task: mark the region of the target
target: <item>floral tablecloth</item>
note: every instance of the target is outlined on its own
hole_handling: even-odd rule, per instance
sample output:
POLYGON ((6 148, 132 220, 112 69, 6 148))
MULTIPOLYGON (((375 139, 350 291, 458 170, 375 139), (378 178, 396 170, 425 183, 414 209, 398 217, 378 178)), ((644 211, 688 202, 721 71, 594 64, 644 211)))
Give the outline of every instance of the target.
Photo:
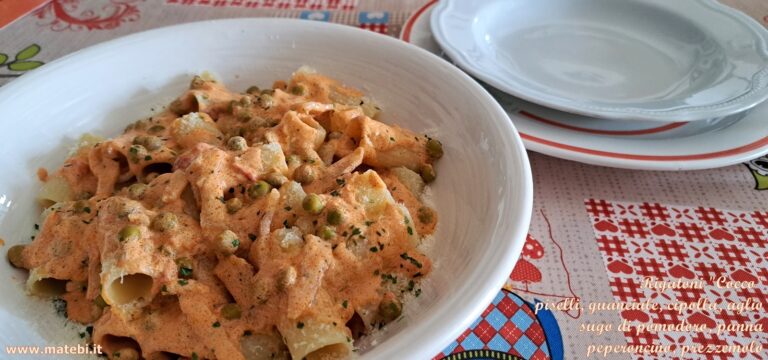
MULTIPOLYGON (((768 190, 768 158, 755 159, 749 163, 705 171, 675 172, 634 171, 597 167, 530 153, 535 185, 535 202, 532 224, 521 258, 506 284, 479 319, 457 339, 436 355, 434 359, 574 359, 597 357, 644 359, 768 359, 768 190)), ((0 0, 0 69, 0 85, 57 58, 93 44, 146 29, 197 20, 234 17, 290 17, 341 23, 397 37, 407 18, 429 0, 96 0, 0 0)), ((768 0, 725 0, 764 24, 768 24, 768 0)))

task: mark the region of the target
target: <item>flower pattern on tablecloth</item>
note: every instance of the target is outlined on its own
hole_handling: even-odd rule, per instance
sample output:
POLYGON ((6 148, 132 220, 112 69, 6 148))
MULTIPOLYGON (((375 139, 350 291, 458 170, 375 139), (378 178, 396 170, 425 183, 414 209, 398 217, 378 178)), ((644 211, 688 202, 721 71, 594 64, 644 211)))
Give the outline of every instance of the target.
MULTIPOLYGON (((662 308, 655 310, 626 310, 620 313, 621 319, 629 322, 632 330, 624 333, 628 345, 666 345, 679 352, 644 354, 648 358, 680 359, 680 346, 737 345, 747 346, 754 341, 755 349, 758 344, 768 348, 768 316, 765 310, 768 306, 768 212, 760 211, 747 212, 726 210, 705 206, 674 206, 648 202, 638 203, 616 202, 589 198, 585 203, 593 228, 597 245, 605 264, 613 297, 620 302, 651 302, 660 304, 662 308), (683 323, 706 325, 710 331, 635 331, 640 324, 648 326, 654 324, 672 325, 683 323), (689 285, 700 279, 702 285, 659 291, 642 285, 646 278, 668 282, 686 281, 689 285), (704 302, 718 304, 716 309, 690 309, 680 312, 666 308, 668 304, 704 302), (745 289, 717 287, 715 281, 722 275, 726 281, 754 281, 755 287, 745 289), (740 324, 762 325, 763 331, 752 331, 748 328, 732 328, 717 332, 717 325, 726 326, 740 324), (759 307, 740 311, 728 308, 726 304, 752 304, 759 307)), ((723 359, 742 358, 741 354, 728 351, 723 353, 689 354, 681 357, 688 359, 723 359)), ((766 359, 765 352, 743 354, 743 358, 766 359)), ((642 354, 633 354, 634 359, 644 359, 642 354)))
POLYGON ((53 0, 32 13, 41 21, 40 25, 49 27, 52 31, 79 30, 108 30, 116 28, 126 22, 133 22, 140 18, 139 0, 110 0, 106 5, 102 3, 92 3, 84 4, 79 0, 53 0))
POLYGON ((0 69, 4 68, 11 72, 7 73, 4 72, 0 73, 0 78, 7 77, 17 77, 24 73, 24 72, 32 70, 44 64, 42 61, 32 59, 41 51, 41 47, 37 44, 32 44, 19 51, 12 57, 5 53, 0 53, 0 69))

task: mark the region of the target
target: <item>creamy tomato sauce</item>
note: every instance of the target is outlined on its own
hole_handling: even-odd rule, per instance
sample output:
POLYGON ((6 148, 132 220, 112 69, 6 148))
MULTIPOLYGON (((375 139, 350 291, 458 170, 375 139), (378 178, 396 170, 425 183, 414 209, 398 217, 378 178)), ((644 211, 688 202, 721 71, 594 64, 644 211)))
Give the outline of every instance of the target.
POLYGON ((375 120, 380 108, 359 91, 308 69, 299 69, 288 82, 277 82, 269 89, 250 88, 244 93, 233 92, 214 80, 194 77, 189 90, 172 102, 164 112, 129 125, 123 134, 109 140, 90 137, 56 172, 37 171, 44 184, 45 213, 40 232, 31 244, 11 249, 8 257, 14 265, 31 270, 28 291, 41 296, 60 296, 66 302, 69 319, 94 326, 93 341, 101 345, 111 359, 189 359, 344 358, 350 356, 355 338, 401 316, 403 295, 419 292, 419 281, 431 272, 431 261, 417 249, 423 237, 434 233, 438 214, 421 202, 424 186, 435 179, 434 162, 443 155, 439 141, 375 120))

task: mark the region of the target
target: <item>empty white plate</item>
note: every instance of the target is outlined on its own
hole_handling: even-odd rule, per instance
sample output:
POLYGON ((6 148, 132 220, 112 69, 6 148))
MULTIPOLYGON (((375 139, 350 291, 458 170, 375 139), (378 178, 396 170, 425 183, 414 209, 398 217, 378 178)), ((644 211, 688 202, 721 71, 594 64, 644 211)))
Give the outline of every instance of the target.
MULTIPOLYGON (((643 170, 688 170, 720 167, 744 162, 768 153, 768 127, 763 123, 768 114, 768 103, 761 104, 749 112, 724 117, 693 122, 615 121, 576 115, 544 107, 515 98, 498 90, 487 87, 505 109, 519 131, 527 149, 552 156, 597 165, 643 170)), ((444 55, 432 35, 430 28, 430 15, 437 1, 432 1, 417 11, 406 21, 401 34, 401 39, 439 55, 444 55)))
POLYGON ((713 0, 670 1, 666 0, 442 0, 432 12, 431 30, 444 51, 463 69, 497 88, 520 98, 549 107, 578 114, 619 120, 688 121, 727 116, 750 108, 768 98, 768 32, 759 24, 744 14, 713 0))

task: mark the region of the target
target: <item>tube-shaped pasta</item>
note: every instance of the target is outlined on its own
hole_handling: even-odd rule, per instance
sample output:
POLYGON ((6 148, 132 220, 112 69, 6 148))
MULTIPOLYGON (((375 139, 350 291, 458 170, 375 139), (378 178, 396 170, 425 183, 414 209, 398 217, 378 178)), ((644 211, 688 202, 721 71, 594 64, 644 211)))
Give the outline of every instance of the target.
POLYGON ((315 150, 322 144, 325 137, 325 131, 320 124, 307 115, 300 115, 294 111, 289 111, 283 117, 279 124, 266 132, 265 137, 269 142, 279 143, 286 154, 296 154, 306 158, 320 160, 315 150))
POLYGON ((244 153, 233 160, 233 166, 247 177, 249 181, 254 181, 261 175, 273 172, 278 173, 284 173, 288 170, 282 149, 279 143, 269 143, 258 146, 248 148, 244 153))
MULTIPOLYGON (((182 312, 179 302, 175 297, 165 297, 157 299, 147 306, 146 310, 133 317, 126 317, 113 307, 107 308, 104 314, 94 325, 93 340, 104 347, 105 353, 112 355, 116 352, 129 348, 136 350, 147 359, 151 358, 150 354, 164 352, 179 354, 189 356, 194 352, 201 358, 213 358, 213 355, 196 333, 193 325, 186 314, 182 312)), ((117 357, 113 355, 113 359, 123 359, 123 356, 117 357)))
POLYGON ((253 267, 245 260, 236 256, 228 256, 219 261, 214 270, 215 275, 222 281, 229 292, 234 298, 237 303, 244 304, 250 304, 254 302, 251 284, 254 274, 253 267))
POLYGON ((385 208, 389 204, 394 204, 394 200, 384 182, 375 171, 369 170, 362 174, 354 174, 349 181, 348 189, 353 192, 356 201, 362 205, 366 212, 367 218, 376 218, 381 215, 385 208))
POLYGON ((285 344, 279 334, 272 331, 267 333, 254 334, 241 337, 240 344, 241 351, 246 360, 290 360, 290 354, 285 344))
POLYGON ((216 127, 214 122, 208 114, 200 112, 192 112, 174 120, 171 126, 171 131, 177 142, 184 147, 191 147, 199 143, 220 144, 223 136, 220 130, 216 127))
POLYGON ((58 176, 48 177, 47 182, 44 182, 37 196, 39 202, 46 208, 58 203, 72 200, 73 196, 73 193, 68 182, 62 177, 58 176))
POLYGON ((26 287, 29 294, 44 297, 49 297, 61 295, 65 292, 66 280, 62 280, 51 278, 43 269, 38 268, 31 269, 26 283, 26 287))
POLYGON ((70 152, 70 156, 74 155, 82 149, 87 149, 88 147, 92 147, 106 139, 100 136, 88 133, 84 133, 86 134, 81 135, 78 140, 77 144, 70 152))
POLYGON ((374 167, 393 167, 404 166, 418 172, 419 168, 428 163, 429 157, 426 151, 426 138, 408 130, 393 125, 391 126, 374 120, 366 116, 359 116, 351 121, 346 130, 346 134, 356 140, 361 148, 365 150, 364 163, 374 167))
POLYGON ((162 269, 156 262, 160 262, 154 244, 149 236, 150 231, 145 224, 136 224, 126 223, 121 217, 141 223, 148 223, 147 218, 140 203, 119 198, 111 198, 104 201, 99 218, 100 231, 104 236, 101 254, 102 272, 101 271, 102 296, 107 303, 113 305, 123 305, 137 301, 141 303, 148 303, 157 291, 157 285, 153 279, 162 269))
POLYGON ((340 177, 350 173, 363 162, 364 152, 362 148, 359 148, 331 165, 324 170, 321 178, 313 182, 306 187, 306 191, 312 193, 324 193, 329 191, 338 185, 335 181, 340 177))
POLYGON ((293 359, 321 359, 325 360, 338 359, 344 359, 351 354, 353 346, 351 333, 347 327, 337 320, 325 319, 319 316, 310 315, 297 320, 284 319, 278 325, 278 329, 285 340, 293 359))

